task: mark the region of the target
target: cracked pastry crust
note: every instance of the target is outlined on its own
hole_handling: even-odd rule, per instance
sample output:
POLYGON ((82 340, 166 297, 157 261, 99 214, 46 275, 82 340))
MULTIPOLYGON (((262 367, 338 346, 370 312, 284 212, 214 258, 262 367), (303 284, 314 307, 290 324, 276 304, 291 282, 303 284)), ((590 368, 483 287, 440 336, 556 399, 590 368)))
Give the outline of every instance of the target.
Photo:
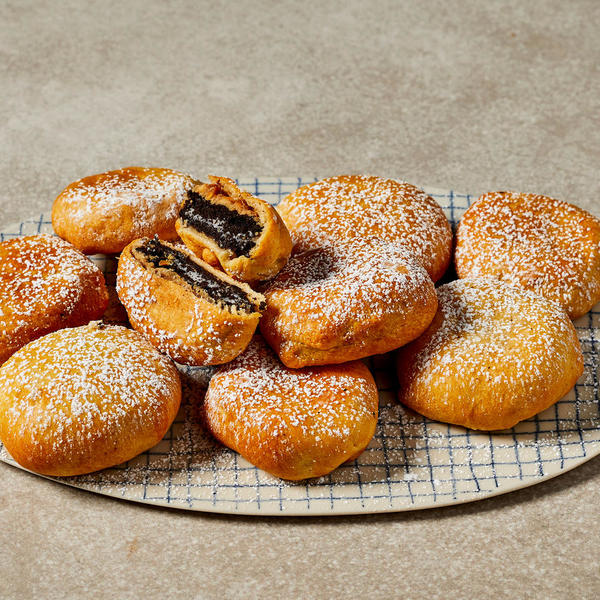
POLYGON ((276 210, 266 202, 238 188, 232 179, 210 176, 210 183, 200 183, 190 190, 181 206, 176 224, 177 231, 182 240, 195 254, 214 266, 219 266, 237 280, 253 283, 270 279, 278 273, 285 264, 291 254, 291 239, 288 231, 276 210))
POLYGON ((161 239, 175 240, 177 236, 175 225, 179 206, 196 181, 186 174, 163 168, 128 167, 86 177, 72 183, 61 192, 54 202, 52 213, 52 223, 55 232, 86 254, 115 254, 121 252, 125 246, 137 238, 158 235, 161 239))
POLYGON ((198 258, 182 245, 177 246, 157 239, 144 238, 133 242, 124 249, 119 260, 117 276, 117 293, 127 312, 132 326, 146 336, 154 346, 178 362, 193 365, 213 365, 230 361, 245 349, 256 329, 264 306, 264 297, 254 291, 246 284, 237 281, 198 258))

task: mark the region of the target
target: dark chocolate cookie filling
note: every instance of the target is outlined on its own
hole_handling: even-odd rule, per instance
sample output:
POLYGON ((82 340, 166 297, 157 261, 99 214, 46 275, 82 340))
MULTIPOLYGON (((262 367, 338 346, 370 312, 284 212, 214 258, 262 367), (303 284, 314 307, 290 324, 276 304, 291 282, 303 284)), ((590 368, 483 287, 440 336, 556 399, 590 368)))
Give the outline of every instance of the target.
POLYGON ((221 204, 213 204, 193 190, 189 190, 185 201, 179 215, 186 226, 190 226, 214 240, 220 247, 230 250, 237 256, 248 256, 255 244, 256 239, 262 230, 261 225, 251 216, 238 213, 221 204))
POLYGON ((243 311, 249 313, 264 309, 264 306, 257 307, 255 303, 249 298, 245 292, 236 286, 225 282, 200 266, 183 253, 166 246, 156 239, 150 239, 136 249, 152 267, 167 269, 173 272, 191 286, 194 292, 203 291, 216 303, 221 302, 229 307, 234 306, 243 311))

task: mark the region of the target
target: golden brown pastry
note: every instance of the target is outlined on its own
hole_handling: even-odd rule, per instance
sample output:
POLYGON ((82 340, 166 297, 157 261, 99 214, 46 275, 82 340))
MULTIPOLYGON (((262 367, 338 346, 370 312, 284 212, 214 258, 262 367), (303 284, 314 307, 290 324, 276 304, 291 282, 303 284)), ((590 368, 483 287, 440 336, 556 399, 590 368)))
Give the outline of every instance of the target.
POLYGON ((256 282, 266 280, 277 274, 285 264, 291 252, 291 241, 289 233, 275 209, 262 200, 238 188, 232 179, 210 176, 211 183, 198 184, 187 196, 181 207, 176 226, 181 239, 195 254, 214 266, 220 266, 234 278, 247 282, 256 282))
POLYGON ((92 472, 124 462, 153 446, 161 440, 176 416, 180 402, 181 390, 178 372, 170 360, 159 353, 139 333, 123 327, 102 325, 96 322, 85 326, 57 331, 30 343, 12 356, 0 369, 0 438, 8 451, 21 466, 36 472, 53 476, 69 476, 92 472))
POLYGON ((370 442, 375 430, 378 411, 378 394, 374 380, 366 366, 359 361, 339 365, 292 370, 282 365, 260 337, 256 336, 244 353, 231 363, 220 368, 210 381, 204 404, 206 420, 209 429, 218 440, 239 453, 257 467, 284 479, 298 480, 327 474, 344 462, 358 457, 370 442))
POLYGON ((496 192, 482 195, 466 212, 458 226, 455 260, 457 274, 462 278, 471 277, 492 276, 534 291, 548 299, 557 302, 574 319, 586 314, 600 299, 600 220, 584 210, 567 203, 540 195, 509 192, 496 192))
POLYGON ((10 357, 16 350, 33 340, 55 330, 84 324, 103 315, 108 303, 108 295, 103 275, 93 263, 67 242, 55 236, 43 235, 33 235, 0 242, 0 364, 10 357))
POLYGON ((294 253, 325 245, 335 245, 340 239, 374 236, 407 246, 426 269, 433 280, 437 281, 447 269, 451 257, 452 235, 451 229, 442 209, 431 197, 411 184, 373 176, 346 175, 328 178, 302 187, 290 194, 278 205, 277 209, 290 232, 294 243, 294 253))
POLYGON ((260 324, 261 332, 286 366, 296 368, 311 365, 334 364, 390 351, 407 343, 419 336, 428 326, 436 312, 437 300, 434 285, 424 268, 419 265, 408 249, 375 238, 339 241, 335 247, 324 247, 293 255, 284 269, 269 285, 264 292, 267 308, 260 324))
POLYGON ((132 326, 146 336, 154 346, 178 362, 193 365, 209 365, 220 364, 231 360, 245 349, 256 329, 264 306, 264 297, 252 290, 247 284, 238 282, 195 256, 186 248, 155 239, 144 238, 131 243, 121 254, 117 275, 117 293, 128 313, 132 326))
POLYGON ((583 357, 575 329, 566 314, 556 304, 533 293, 492 278, 456 280, 438 288, 439 308, 433 322, 424 334, 398 352, 397 364, 400 402, 431 419, 483 430, 496 430, 509 428, 551 406, 572 388, 583 371, 583 357))
POLYGON ((127 167, 121 169, 85 177, 67 186, 55 200, 52 212, 52 223, 55 232, 86 254, 102 253, 107 254, 119 253, 133 240, 141 237, 158 235, 162 239, 173 240, 177 238, 175 223, 179 206, 196 182, 188 175, 168 169, 160 168, 127 167))

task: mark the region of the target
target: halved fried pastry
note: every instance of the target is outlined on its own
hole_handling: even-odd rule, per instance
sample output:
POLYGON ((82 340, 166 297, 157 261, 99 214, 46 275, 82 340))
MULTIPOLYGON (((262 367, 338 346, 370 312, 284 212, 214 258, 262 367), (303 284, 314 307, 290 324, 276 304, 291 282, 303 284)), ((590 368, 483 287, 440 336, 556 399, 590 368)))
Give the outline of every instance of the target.
POLYGON ((230 178, 209 176, 211 183, 199 184, 189 191, 181 207, 176 225, 177 231, 184 243, 197 255, 214 266, 220 266, 233 277, 242 281, 255 282, 269 279, 278 273, 288 260, 292 245, 289 233, 275 209, 267 203, 247 192, 240 190, 230 178))
POLYGON ((125 248, 120 258, 117 277, 117 292, 128 313, 132 326, 146 336, 154 346, 178 362, 194 365, 220 364, 230 361, 245 349, 253 335, 265 305, 265 298, 251 289, 247 284, 238 282, 195 256, 187 249, 156 239, 143 238, 135 241, 125 248))

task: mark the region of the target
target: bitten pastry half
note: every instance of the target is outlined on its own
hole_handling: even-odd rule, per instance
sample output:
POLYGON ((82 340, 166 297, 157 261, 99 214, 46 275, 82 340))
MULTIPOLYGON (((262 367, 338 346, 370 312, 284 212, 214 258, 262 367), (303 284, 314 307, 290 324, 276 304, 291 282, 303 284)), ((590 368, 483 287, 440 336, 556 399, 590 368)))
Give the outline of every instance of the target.
POLYGON ((582 316, 600 301, 600 219, 573 205, 544 196, 511 192, 496 192, 482 195, 465 213, 457 229, 455 260, 457 274, 460 278, 490 276, 529 289, 562 306, 573 320, 582 316))
POLYGON ((223 177, 209 176, 210 183, 200 183, 188 192, 180 210, 176 226, 181 239, 195 254, 214 266, 219 266, 236 279, 247 282, 256 282, 270 279, 280 271, 290 255, 292 246, 289 233, 276 210, 266 202, 237 187, 233 180, 223 177))
POLYGON ((298 480, 327 474, 346 461, 356 459, 367 446, 375 432, 378 410, 378 394, 374 380, 366 366, 359 361, 339 365, 292 370, 282 365, 260 337, 256 336, 246 351, 231 363, 222 367, 211 379, 205 400, 204 408, 207 426, 217 439, 240 454, 255 466, 283 479, 298 480))
POLYGON ((197 182, 186 174, 163 168, 128 167, 82 178, 72 183, 61 192, 54 202, 52 213, 52 223, 55 232, 86 254, 115 254, 121 252, 125 246, 137 238, 158 235, 161 239, 175 240, 177 236, 175 225, 179 207, 188 192, 197 182))
POLYGON ((337 245, 310 250, 293 255, 284 269, 264 290, 267 307, 260 324, 261 332, 286 366, 296 368, 312 365, 333 364, 361 358, 393 350, 413 340, 425 330, 435 315, 437 300, 434 284, 425 270, 406 248, 376 238, 341 240, 337 245))
POLYGON ((27 469, 50 476, 73 476, 96 471, 127 461, 158 443, 163 437, 176 416, 181 401, 181 386, 177 370, 170 360, 156 351, 142 335, 125 327, 104 325, 96 322, 85 326, 57 331, 32 342, 14 354, 0 369, 0 438, 10 454, 19 464, 27 469))
POLYGON ((32 340, 58 329, 82 325, 102 316, 107 307, 109 298, 103 275, 97 266, 67 242, 57 237, 48 235, 32 235, 0 242, 0 364, 10 357, 14 352, 32 340))
POLYGON ((574 326, 560 307, 534 293, 492 278, 479 278, 454 281, 438 288, 439 309, 431 325, 421 337, 398 351, 397 370, 399 381, 399 398, 402 403, 428 418, 480 430, 499 430, 509 428, 551 406, 572 388, 583 371, 583 357, 574 326))
POLYGON ((186 248, 155 239, 144 238, 133 242, 123 251, 119 260, 117 276, 117 293, 127 312, 132 326, 146 336, 154 346, 178 362, 193 365, 213 365, 230 361, 245 349, 256 329, 265 304, 264 297, 251 289, 247 284, 238 282, 195 256, 186 248))
POLYGON ((334 245, 345 239, 375 236, 389 242, 401 244, 409 248, 435 282, 445 273, 450 261, 452 249, 452 233, 450 225, 442 209, 431 196, 409 183, 374 176, 352 175, 343 175, 325 179, 299 188, 290 194, 278 205, 277 209, 291 234, 295 253, 319 247, 334 245))

